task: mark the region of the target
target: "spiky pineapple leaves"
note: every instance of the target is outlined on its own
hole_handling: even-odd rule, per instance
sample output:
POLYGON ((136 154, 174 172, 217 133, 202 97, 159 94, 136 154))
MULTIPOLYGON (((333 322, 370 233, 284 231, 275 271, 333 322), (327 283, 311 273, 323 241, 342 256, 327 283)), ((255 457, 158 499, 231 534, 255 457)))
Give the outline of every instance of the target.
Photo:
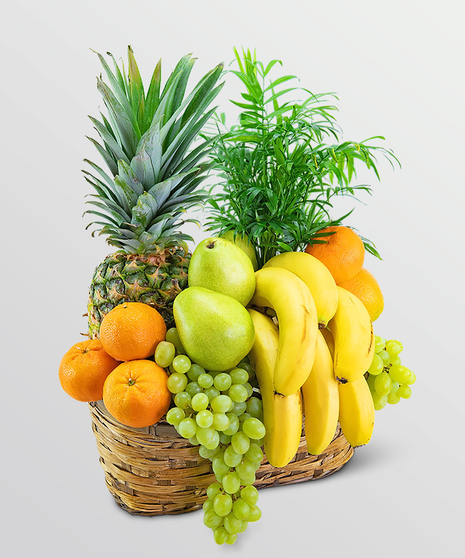
POLYGON ((132 50, 128 47, 128 71, 126 76, 124 65, 120 67, 112 55, 114 70, 113 72, 103 56, 98 54, 109 85, 100 77, 96 82, 109 115, 101 114, 101 119, 90 117, 101 142, 89 138, 106 163, 111 176, 93 162, 86 160, 93 172, 83 171, 86 179, 96 191, 88 202, 94 207, 85 212, 97 217, 89 226, 96 225, 96 232, 107 235, 109 243, 126 249, 144 252, 156 246, 176 245, 190 238, 177 230, 185 221, 180 218, 190 208, 203 202, 207 193, 199 188, 212 165, 203 162, 210 149, 211 139, 198 140, 202 130, 216 108, 209 108, 224 84, 218 82, 222 72, 222 63, 208 72, 186 96, 187 86, 195 59, 188 55, 180 60, 162 88, 161 79, 161 62, 156 63, 147 94, 132 50))

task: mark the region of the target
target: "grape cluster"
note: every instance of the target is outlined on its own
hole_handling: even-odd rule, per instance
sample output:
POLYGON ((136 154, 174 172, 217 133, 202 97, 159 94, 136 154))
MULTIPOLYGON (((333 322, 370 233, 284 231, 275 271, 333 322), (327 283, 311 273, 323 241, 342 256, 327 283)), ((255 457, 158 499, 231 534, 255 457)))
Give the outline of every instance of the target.
POLYGON ((416 379, 415 374, 409 369, 401 364, 400 354, 403 348, 402 342, 395 340, 387 340, 379 336, 375 336, 375 352, 372 363, 369 368, 365 376, 372 395, 375 409, 378 410, 382 409, 387 403, 392 404, 398 404, 401 398, 410 399, 412 392, 410 386, 415 383, 416 379))
POLYGON ((218 544, 234 544, 238 534, 244 532, 250 522, 257 521, 262 513, 257 505, 258 493, 254 486, 255 476, 263 458, 262 446, 265 433, 263 418, 262 400, 254 395, 254 389, 257 385, 254 371, 248 360, 242 360, 233 370, 221 372, 208 371, 190 360, 180 341, 176 328, 167 330, 166 339, 157 346, 155 357, 157 364, 169 370, 168 387, 173 396, 174 405, 166 415, 167 422, 174 426, 180 435, 199 447, 199 455, 210 460, 216 481, 207 488, 207 499, 204 503, 204 524, 213 530, 214 538, 218 544))

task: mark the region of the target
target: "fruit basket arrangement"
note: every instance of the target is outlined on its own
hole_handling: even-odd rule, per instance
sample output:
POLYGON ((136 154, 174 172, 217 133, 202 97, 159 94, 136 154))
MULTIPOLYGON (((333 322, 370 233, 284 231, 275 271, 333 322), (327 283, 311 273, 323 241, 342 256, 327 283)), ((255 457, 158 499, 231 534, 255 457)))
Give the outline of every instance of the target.
POLYGON ((221 64, 209 72, 188 92, 188 83, 195 60, 189 55, 181 59, 163 85, 159 61, 146 91, 133 52, 129 47, 127 70, 111 57, 99 56, 105 75, 97 80, 107 113, 91 119, 99 139, 91 139, 107 168, 88 160, 84 176, 94 191, 90 203, 91 225, 118 249, 97 266, 91 283, 88 302, 88 339, 74 345, 63 357, 58 372, 62 388, 75 399, 89 403, 92 424, 108 488, 119 505, 130 513, 145 515, 181 513, 203 507, 205 525, 213 530, 215 542, 231 544, 260 514, 257 489, 320 478, 338 470, 352 457, 354 449, 371 441, 376 410, 410 397, 415 374, 400 363, 401 342, 374 335, 373 324, 383 310, 383 296, 376 280, 363 266, 366 252, 379 257, 374 244, 343 223, 351 214, 331 218, 332 198, 371 190, 368 186, 352 185, 357 163, 364 165, 378 176, 375 153, 397 163, 393 152, 377 145, 381 136, 361 142, 341 141, 329 94, 316 95, 293 85, 294 76, 270 77, 280 65, 276 59, 265 65, 249 51, 236 52, 235 68, 225 73, 221 64), (213 105, 223 85, 220 79, 238 78, 246 90, 232 103, 241 111, 234 126, 213 105), (186 226, 200 207, 209 236, 189 252, 186 226), (211 188, 205 187, 207 177, 214 179, 211 188))

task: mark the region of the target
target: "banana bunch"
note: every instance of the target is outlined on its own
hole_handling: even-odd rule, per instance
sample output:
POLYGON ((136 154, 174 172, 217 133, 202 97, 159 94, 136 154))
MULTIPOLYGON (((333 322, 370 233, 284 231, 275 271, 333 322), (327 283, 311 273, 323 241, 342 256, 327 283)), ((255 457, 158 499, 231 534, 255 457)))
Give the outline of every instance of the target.
POLYGON ((286 252, 271 259, 256 274, 256 290, 250 304, 256 308, 272 308, 277 318, 278 328, 272 319, 253 308, 248 308, 255 327, 255 342, 250 355, 258 379, 263 400, 264 421, 266 426, 265 452, 270 463, 277 467, 282 467, 291 461, 299 447, 303 417, 305 413, 305 432, 308 452, 315 455, 321 454, 333 440, 338 421, 346 438, 353 447, 369 443, 374 425, 374 410, 372 398, 364 376, 372 361, 374 352, 374 338, 372 325, 367 311, 359 299, 346 290, 336 285, 331 273, 318 259, 304 252, 286 252))

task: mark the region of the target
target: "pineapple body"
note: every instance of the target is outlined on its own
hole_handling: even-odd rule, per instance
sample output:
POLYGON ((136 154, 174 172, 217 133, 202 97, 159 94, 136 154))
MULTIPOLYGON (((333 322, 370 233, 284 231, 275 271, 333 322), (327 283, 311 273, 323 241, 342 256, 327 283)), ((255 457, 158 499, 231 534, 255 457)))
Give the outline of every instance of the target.
POLYGON ((89 338, 95 338, 99 336, 100 325, 105 315, 117 305, 126 302, 143 302, 155 308, 162 316, 168 328, 174 325, 172 310, 173 301, 179 292, 187 287, 187 275, 189 262, 191 254, 180 248, 176 247, 153 253, 141 254, 131 254, 121 251, 109 255, 96 267, 89 290, 88 309, 89 338))

